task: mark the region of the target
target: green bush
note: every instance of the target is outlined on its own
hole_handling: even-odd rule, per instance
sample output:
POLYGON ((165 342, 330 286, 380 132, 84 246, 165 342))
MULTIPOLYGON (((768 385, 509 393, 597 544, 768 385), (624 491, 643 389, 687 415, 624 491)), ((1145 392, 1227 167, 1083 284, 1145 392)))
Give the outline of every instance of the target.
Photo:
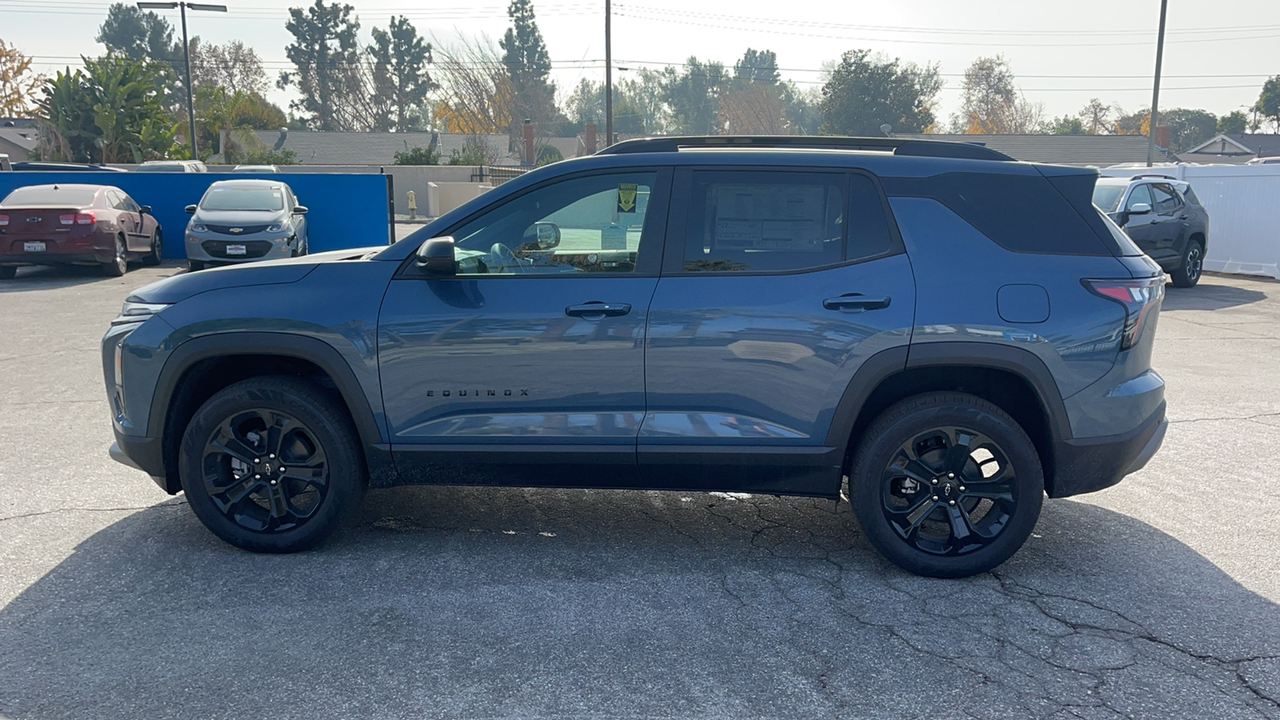
POLYGON ((406 149, 403 151, 397 151, 394 155, 393 165, 435 165, 439 164, 440 156, 437 148, 433 147, 429 147, 425 148, 419 147, 408 148, 406 140, 406 149))

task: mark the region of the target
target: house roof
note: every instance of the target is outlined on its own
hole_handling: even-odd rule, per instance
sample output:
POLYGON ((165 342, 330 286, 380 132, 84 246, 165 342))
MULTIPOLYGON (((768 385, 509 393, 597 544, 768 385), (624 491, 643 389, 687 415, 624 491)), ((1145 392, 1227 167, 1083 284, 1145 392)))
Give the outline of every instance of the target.
POLYGON ((1103 166, 1131 162, 1146 162, 1148 140, 1145 136, 1131 135, 1036 135, 1032 134, 1004 135, 903 134, 896 134, 897 137, 908 137, 918 139, 978 143, 1022 161, 1062 164, 1103 166))
POLYGON ((1184 160, 1190 162, 1242 163, 1255 157, 1265 157, 1280 156, 1280 134, 1224 134, 1219 135, 1179 155, 1184 160))
MULTIPOLYGON (((395 153, 416 147, 429 147, 433 133, 326 132, 289 130, 286 134, 275 131, 256 131, 257 136, 267 146, 278 150, 285 148, 292 149, 301 163, 312 165, 355 165, 388 166, 393 164, 395 153)), ((472 135, 439 133, 438 145, 442 158, 448 158, 452 150, 462 148, 472 135)), ((499 157, 507 157, 509 143, 507 135, 480 135, 499 157)))
POLYGON ((28 159, 31 152, 38 146, 38 134, 36 128, 27 126, 25 127, 0 127, 0 152, 8 155, 11 161, 23 161, 28 159))

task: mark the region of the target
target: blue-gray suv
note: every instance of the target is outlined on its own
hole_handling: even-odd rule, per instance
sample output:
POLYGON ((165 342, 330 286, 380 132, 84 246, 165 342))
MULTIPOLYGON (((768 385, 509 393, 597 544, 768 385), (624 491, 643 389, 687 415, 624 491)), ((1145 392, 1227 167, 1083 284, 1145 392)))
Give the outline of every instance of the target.
POLYGON ((219 537, 249 551, 288 552, 316 546, 355 508, 366 487, 441 484, 729 491, 849 499, 870 542, 894 563, 916 574, 953 577, 983 572, 1008 559, 1032 533, 1045 494, 1055 498, 1096 491, 1141 468, 1158 449, 1166 429, 1163 379, 1150 366, 1165 275, 1092 201, 1094 170, 1023 163, 980 146, 904 139, 715 137, 642 139, 531 172, 446 215, 391 247, 328 253, 172 277, 134 292, 103 340, 103 363, 116 440, 111 455, 150 474, 168 493, 185 492, 192 511, 219 537))

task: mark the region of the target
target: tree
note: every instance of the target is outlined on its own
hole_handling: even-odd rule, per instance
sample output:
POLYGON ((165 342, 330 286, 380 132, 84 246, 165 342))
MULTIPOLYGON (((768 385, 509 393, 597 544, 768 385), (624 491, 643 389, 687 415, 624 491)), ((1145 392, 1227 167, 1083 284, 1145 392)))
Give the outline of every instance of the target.
POLYGON ((780 74, 777 67, 776 53, 769 50, 757 51, 748 47, 741 59, 734 66, 734 77, 740 79, 758 83, 763 83, 772 85, 780 82, 780 74))
POLYGON ((1119 117, 1115 118, 1114 133, 1118 135, 1148 135, 1150 126, 1150 109, 1143 109, 1130 114, 1124 114, 1122 108, 1116 107, 1115 109, 1119 117))
POLYGON ((1003 55, 977 58, 966 71, 962 85, 962 108, 953 121, 953 132, 972 134, 996 134, 1029 133, 1034 131, 1043 123, 1043 105, 1026 100, 1017 89, 1011 67, 1003 55))
POLYGON ((1115 132, 1115 126, 1112 116, 1119 110, 1113 106, 1105 104, 1098 98, 1094 98, 1077 114, 1085 128, 1087 134, 1107 134, 1115 132))
POLYGON ((1264 118, 1272 122, 1276 132, 1280 132, 1280 74, 1270 78, 1265 82, 1258 99, 1254 106, 1254 110, 1264 118))
POLYGON ((555 87, 549 80, 551 65, 545 43, 537 26, 531 0, 512 0, 507 11, 512 24, 498 44, 504 52, 502 59, 510 78, 513 97, 513 117, 508 129, 513 138, 518 137, 523 119, 528 118, 541 124, 556 121, 561 117, 555 103, 555 87))
POLYGON ((1039 131, 1042 134, 1055 135, 1085 135, 1090 134, 1081 119, 1077 117, 1063 116, 1041 124, 1039 131))
POLYGON ((68 161, 137 162, 165 157, 174 150, 174 138, 178 129, 161 101, 160 90, 156 84, 157 68, 151 61, 133 60, 124 55, 111 53, 94 61, 84 57, 84 70, 60 72, 44 86, 43 95, 37 104, 44 129, 50 136, 51 151, 46 157, 68 161))
POLYGON ((36 94, 47 78, 31 70, 32 59, 18 50, 16 46, 9 45, 0 38, 0 116, 9 117, 25 117, 35 109, 36 94))
POLYGON ((1246 133, 1249 125, 1249 118, 1245 113, 1239 110, 1235 110, 1219 118, 1216 129, 1218 134, 1242 134, 1246 133))
POLYGON ((220 86, 232 94, 239 92, 264 95, 268 87, 268 80, 261 60, 255 50, 238 40, 234 40, 222 45, 202 43, 199 38, 192 38, 190 52, 192 60, 192 82, 196 91, 207 85, 220 86))
POLYGON ((240 139, 249 136, 257 137, 251 131, 277 129, 288 122, 282 110, 258 94, 241 91, 232 92, 220 85, 204 85, 197 89, 195 101, 199 138, 198 146, 202 148, 217 148, 217 153, 225 158, 241 144, 240 139), (251 132, 237 134, 237 129, 251 132))
POLYGON ((167 20, 152 11, 143 11, 132 4, 116 3, 110 6, 106 20, 100 26, 96 41, 103 44, 109 52, 114 51, 122 53, 133 60, 150 59, 167 63, 182 63, 182 44, 174 40, 174 30, 167 20))
POLYGON ((460 166, 472 165, 476 166, 493 164, 499 156, 498 152, 488 145, 484 138, 473 135, 466 140, 461 148, 454 148, 451 152, 447 165, 460 166))
POLYGON ((695 57, 689 57, 681 71, 669 67, 664 69, 662 81, 665 102, 671 113, 671 131, 677 134, 698 135, 717 133, 718 99, 721 90, 729 78, 722 63, 701 62, 695 57))
POLYGON ((293 72, 283 70, 277 83, 280 89, 296 88, 302 96, 289 107, 309 114, 315 129, 326 131, 350 130, 355 125, 353 116, 359 109, 348 104, 349 100, 361 95, 356 77, 361 69, 357 37, 359 21, 351 17, 353 6, 345 4, 327 4, 322 0, 315 0, 315 4, 307 8, 290 8, 286 28, 295 38, 286 48, 286 55, 296 68, 293 72))
POLYGON ((934 125, 934 102, 943 85, 936 66, 919 66, 884 57, 872 57, 870 50, 852 50, 844 53, 821 90, 822 133, 877 136, 882 134, 881 125, 889 124, 894 132, 919 133, 934 125))
POLYGON ((1176 153, 1184 152, 1209 140, 1217 133, 1218 118, 1214 114, 1198 109, 1174 108, 1160 113, 1159 124, 1169 127, 1171 150, 1176 153))
POLYGON ((437 73, 441 80, 443 92, 434 110, 432 120, 442 132, 478 135, 509 132, 516 114, 511 77, 493 45, 484 38, 472 39, 460 39, 458 44, 441 50, 437 73))
POLYGON ((391 17, 389 30, 372 29, 373 43, 367 50, 374 62, 373 71, 375 93, 380 105, 389 108, 394 117, 391 128, 399 132, 421 129, 421 118, 413 113, 413 109, 425 103, 429 92, 437 89, 425 67, 432 62, 432 46, 424 41, 406 17, 391 17))

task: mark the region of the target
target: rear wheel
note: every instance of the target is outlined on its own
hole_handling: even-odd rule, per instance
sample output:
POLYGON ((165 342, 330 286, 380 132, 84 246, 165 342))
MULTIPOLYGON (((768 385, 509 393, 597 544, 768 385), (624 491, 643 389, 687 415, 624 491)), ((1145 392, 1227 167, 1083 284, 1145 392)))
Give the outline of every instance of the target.
POLYGON ((17 267, 13 266, 0 266, 0 280, 6 280, 13 279, 16 275, 17 267))
POLYGON ((1200 241, 1192 239, 1187 242, 1180 266, 1171 273, 1172 284, 1176 287, 1183 288, 1188 288, 1196 285, 1202 274, 1204 247, 1200 241))
POLYGON ((188 260, 188 264, 187 262, 189 272, 197 272, 205 268, 205 263, 204 262, 193 260, 188 260))
POLYGON ((857 519, 872 545, 893 563, 910 572, 931 577, 963 577, 988 571, 1011 557, 1028 538, 1038 518, 1043 500, 1044 477, 1036 449, 1020 426, 997 406, 974 396, 960 393, 929 393, 909 398, 890 407, 875 420, 858 446, 850 479, 850 496, 857 519))
POLYGON ((298 379, 282 377, 260 377, 236 383, 215 394, 196 413, 184 433, 180 453, 180 482, 194 513, 215 534, 230 544, 250 551, 280 553, 305 550, 325 540, 357 505, 364 489, 364 463, 357 437, 344 408, 317 386, 298 379))
POLYGON ((158 227, 151 238, 150 252, 142 258, 142 264, 146 266, 157 266, 163 261, 163 251, 162 247, 163 239, 161 231, 158 227))
POLYGON ((114 256, 112 260, 102 264, 103 272, 107 275, 113 277, 122 277, 127 271, 127 260, 125 252, 125 242, 123 236, 116 236, 114 243, 114 256))

